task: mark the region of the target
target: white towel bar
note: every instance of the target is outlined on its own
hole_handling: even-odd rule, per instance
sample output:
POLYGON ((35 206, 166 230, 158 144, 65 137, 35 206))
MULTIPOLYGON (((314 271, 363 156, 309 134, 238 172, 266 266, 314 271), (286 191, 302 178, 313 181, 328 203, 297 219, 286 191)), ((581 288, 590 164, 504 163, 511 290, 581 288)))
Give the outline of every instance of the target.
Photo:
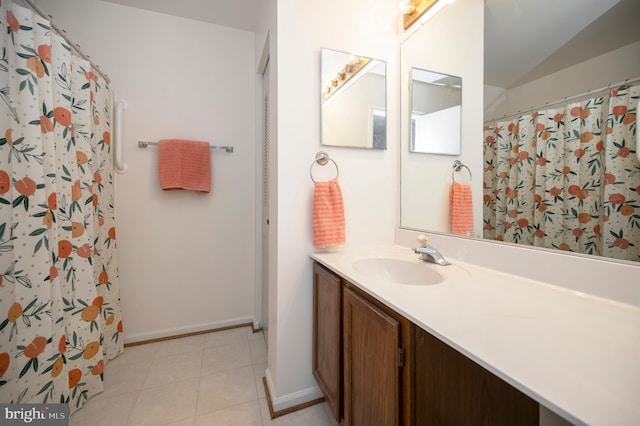
MULTIPOLYGON (((210 145, 210 149, 216 149, 225 150, 226 152, 233 153, 235 149, 231 146, 222 146, 210 145)), ((138 141, 138 147, 141 148, 145 148, 150 145, 158 145, 158 142, 148 141, 138 141)))

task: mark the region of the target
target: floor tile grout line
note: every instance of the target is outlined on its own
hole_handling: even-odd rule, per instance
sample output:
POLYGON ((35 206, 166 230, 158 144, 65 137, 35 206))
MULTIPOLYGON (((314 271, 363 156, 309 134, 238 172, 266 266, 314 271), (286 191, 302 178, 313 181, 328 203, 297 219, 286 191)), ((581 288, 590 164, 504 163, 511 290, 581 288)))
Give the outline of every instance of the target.
MULTIPOLYGON (((254 354, 253 346, 251 340, 247 334, 247 340, 248 338, 250 356, 252 364, 252 372, 254 380, 254 384, 256 392, 257 401, 261 424, 264 425, 268 424, 267 421, 271 424, 271 418, 265 419, 265 416, 263 412, 261 404, 260 391, 258 383, 258 379, 256 371, 256 365, 258 365, 258 362, 255 361, 254 354)), ((259 333, 262 334, 261 330, 259 333)), ((259 378, 262 379, 262 377, 259 378)))
MULTIPOLYGON (((194 421, 194 425, 199 415, 199 407, 201 385, 203 377, 224 372, 224 371, 203 375, 204 363, 204 352, 207 347, 203 347, 201 363, 200 370, 200 375, 198 381, 198 390, 196 398, 194 421)), ((245 342, 249 351, 249 356, 251 361, 250 344, 248 334, 245 334, 245 342)), ((230 371, 237 370, 241 368, 252 367, 253 364, 248 365, 250 366, 238 367, 225 371, 230 371)), ((217 346, 215 347, 229 346, 233 343, 228 343, 228 344, 217 346)), ((239 403, 234 405, 223 408, 223 409, 227 409, 233 406, 241 405, 239 403)), ((255 386, 255 373, 253 373, 253 367, 252 369, 252 373, 254 376, 254 388, 255 386)), ((256 401, 258 401, 257 395, 257 388, 256 391, 256 401)), ((211 411, 212 412, 220 411, 220 409, 211 411)), ((202 413, 200 415, 208 414, 210 413, 202 413)), ((206 346, 206 337, 205 340, 205 344, 202 346, 206 346)))
POLYGON ((206 344, 206 336, 203 342, 203 346, 201 355, 200 366, 200 370, 198 378, 198 384, 196 396, 196 400, 194 410, 194 425, 195 425, 199 410, 200 394, 202 386, 202 382, 204 363, 204 355, 206 344))
POLYGON ((135 401, 131 407, 131 408, 127 417, 126 423, 124 423, 128 426, 130 425, 131 419, 132 416, 136 406, 140 398, 140 393, 141 395, 142 390, 138 390, 137 394, 136 395, 135 401))
MULTIPOLYGON (((256 389, 258 400, 258 404, 261 422, 263 426, 268 423, 266 423, 265 415, 262 409, 261 402, 260 392, 258 388, 257 379, 255 368, 253 369, 254 379, 254 384, 256 385, 256 389)), ((269 417, 268 420, 270 423, 271 421, 270 415, 266 415, 269 417)), ((266 400, 266 395, 265 398, 266 400)))
MULTIPOLYGON (((255 367, 266 362, 262 359, 257 362, 256 358, 262 351, 255 335, 247 332, 242 334, 242 338, 236 340, 232 338, 223 344, 207 345, 207 334, 203 334, 202 342, 198 349, 200 366, 198 376, 190 379, 179 380, 146 388, 144 386, 152 373, 153 365, 160 360, 167 357, 184 355, 189 352, 170 353, 163 355, 162 342, 157 342, 152 350, 146 357, 130 362, 124 362, 118 369, 131 365, 149 360, 140 389, 130 391, 131 395, 136 397, 126 417, 126 424, 130 426, 136 408, 141 400, 141 396, 143 392, 173 383, 178 383, 197 378, 196 401, 193 415, 175 421, 181 421, 193 418, 194 424, 199 416, 198 412, 202 379, 210 375, 230 372, 236 370, 249 368, 252 380, 254 398, 248 401, 237 402, 200 415, 203 415, 229 409, 250 402, 255 403, 259 412, 259 418, 262 424, 270 424, 270 418, 265 420, 261 404, 261 398, 257 382, 258 375, 264 375, 255 367), (206 374, 204 373, 205 363, 205 354, 207 349, 218 348, 242 343, 247 352, 248 358, 248 364, 206 374)), ((190 352, 197 352, 194 347, 190 352)), ((263 338, 261 343, 266 346, 263 338)))
MULTIPOLYGON (((228 410, 245 404, 253 403, 257 403, 258 404, 258 408, 261 412, 260 407, 260 398, 256 398, 258 399, 234 403, 234 404, 223 407, 218 408, 214 410, 205 412, 198 415, 196 410, 196 415, 194 415, 194 419, 204 416, 228 410)), ((262 416, 261 414, 261 418, 262 420, 262 416)))
MULTIPOLYGON (((205 412, 198 414, 198 405, 196 400, 196 418, 203 415, 214 413, 220 411, 227 410, 230 408, 234 407, 251 402, 256 402, 259 404, 260 400, 256 387, 255 379, 255 375, 252 371, 254 378, 253 382, 255 393, 256 398, 251 400, 234 403, 226 406, 217 408, 211 411, 205 412)), ((227 372, 241 369, 245 369, 251 366, 242 367, 235 369, 225 371, 227 372)), ((198 401, 200 394, 200 386, 198 389, 198 401)), ((199 383, 199 386, 201 382, 202 378, 201 376, 199 383)), ((213 374, 218 374, 217 372, 213 374)), ((208 375, 204 377, 211 376, 208 375)))
POLYGON ((245 342, 249 351, 249 361, 250 361, 248 365, 244 365, 234 366, 230 368, 207 373, 205 374, 203 370, 205 365, 204 354, 204 350, 209 349, 215 348, 217 349, 227 347, 238 343, 229 343, 222 345, 216 346, 214 347, 204 348, 203 355, 200 372, 200 376, 202 377, 220 373, 227 372, 242 368, 251 367, 254 365, 251 356, 250 348, 250 344, 247 337, 245 337, 245 342))
POLYGON ((151 371, 151 368, 156 357, 160 346, 161 345, 157 344, 154 351, 153 356, 147 368, 144 379, 142 381, 141 387, 142 388, 138 389, 135 402, 134 402, 127 418, 126 425, 129 426, 131 425, 132 416, 134 412, 140 398, 141 394, 144 389, 144 385, 151 371))
MULTIPOLYGON (((188 336, 183 338, 170 340, 159 342, 154 359, 158 359, 165 358, 171 356, 189 352, 190 351, 183 351, 181 350, 175 353, 171 353, 160 356, 160 347, 174 346, 178 344, 182 339, 187 339, 202 338, 202 345, 199 349, 204 349, 205 344, 205 340, 204 338, 205 334, 200 334, 202 335, 188 336)), ((195 352, 195 349, 190 350, 195 352)))

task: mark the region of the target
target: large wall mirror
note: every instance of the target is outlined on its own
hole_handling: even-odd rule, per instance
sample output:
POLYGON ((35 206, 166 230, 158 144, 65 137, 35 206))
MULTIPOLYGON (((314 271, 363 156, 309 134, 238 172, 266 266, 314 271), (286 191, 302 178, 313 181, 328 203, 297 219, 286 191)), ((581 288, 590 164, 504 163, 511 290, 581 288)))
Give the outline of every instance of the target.
POLYGON ((610 0, 592 1, 574 0, 531 2, 524 0, 484 0, 484 7, 484 131, 464 133, 470 115, 481 108, 481 96, 462 103, 462 141, 459 155, 448 156, 411 153, 410 108, 410 77, 413 67, 462 76, 465 89, 469 86, 469 70, 460 71, 446 62, 450 56, 471 54, 472 49, 457 50, 449 44, 457 42, 446 27, 459 27, 468 17, 454 16, 460 2, 447 6, 401 44, 401 228, 452 234, 449 189, 454 180, 464 180, 473 193, 473 229, 468 236, 605 257, 622 261, 640 262, 640 188, 640 162, 636 120, 640 90, 640 27, 634 20, 640 13, 640 3, 636 0, 610 0), (504 218, 502 234, 488 232, 493 224, 486 207, 494 203, 490 193, 501 190, 506 201, 500 208, 504 218), (528 165, 545 167, 559 179, 558 184, 544 186, 528 165), (537 229, 533 216, 546 213, 544 221, 574 219, 573 224, 537 229), (563 145, 557 153, 563 158, 553 164, 552 153, 536 151, 543 144, 551 146, 562 138, 574 144, 563 145), (489 143, 508 148, 507 158, 485 157, 489 143), (623 162, 612 172, 605 168, 606 155, 622 157, 623 162), (473 174, 457 173, 451 167, 455 159, 463 162, 473 174), (532 216, 525 216, 521 210, 523 195, 533 204, 532 216), (502 181, 503 188, 484 190, 492 179, 502 181), (589 238, 594 235, 603 249, 593 252, 589 238), (557 239, 545 245, 536 242, 544 234, 557 239), (607 193, 603 201, 587 204, 600 191, 607 193), (439 51, 424 47, 439 37, 439 51), (619 131, 618 125, 625 126, 619 138, 611 140, 608 135, 619 131), (574 177, 582 173, 593 179, 573 182, 574 177), (500 167, 495 178, 488 177, 487 172, 500 167), (561 202, 562 206, 549 215, 549 208, 561 202), (525 134, 533 135, 529 141, 522 139, 525 134), (552 19, 552 25, 538 25, 552 19), (434 56, 445 63, 433 63, 434 56))
POLYGON ((372 58, 323 48, 321 54, 321 145, 377 149, 386 149, 386 62, 372 58))

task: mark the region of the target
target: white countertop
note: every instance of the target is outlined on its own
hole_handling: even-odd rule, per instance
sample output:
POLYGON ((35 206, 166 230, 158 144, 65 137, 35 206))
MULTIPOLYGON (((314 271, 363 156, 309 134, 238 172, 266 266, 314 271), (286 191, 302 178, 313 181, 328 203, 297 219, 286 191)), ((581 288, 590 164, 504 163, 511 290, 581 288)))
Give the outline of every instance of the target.
POLYGON ((429 285, 413 285, 399 284, 361 274, 351 266, 354 259, 372 257, 392 257, 422 263, 410 249, 396 246, 313 253, 311 257, 384 303, 548 408, 573 423, 595 425, 640 425, 640 308, 461 262, 451 258, 452 266, 429 265, 448 277, 443 283, 429 285))

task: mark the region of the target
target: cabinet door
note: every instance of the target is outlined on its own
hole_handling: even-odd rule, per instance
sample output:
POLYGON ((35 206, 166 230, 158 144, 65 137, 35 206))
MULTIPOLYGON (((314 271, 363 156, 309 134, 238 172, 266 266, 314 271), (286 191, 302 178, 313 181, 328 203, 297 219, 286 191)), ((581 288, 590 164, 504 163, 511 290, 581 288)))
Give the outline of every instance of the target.
POLYGON ((399 424, 400 396, 398 353, 400 335, 399 322, 369 303, 346 286, 343 293, 343 339, 344 361, 344 413, 343 426, 393 426, 399 424))
POLYGON ((414 354, 412 370, 414 374, 414 422, 415 426, 432 425, 471 425, 538 426, 539 408, 535 401, 490 372, 419 327, 414 326, 414 339, 413 346, 414 354))
POLYGON ((340 371, 341 359, 341 310, 342 306, 341 299, 342 286, 340 278, 318 264, 314 264, 313 270, 314 278, 314 298, 313 373, 336 420, 340 421, 341 381, 340 371))

